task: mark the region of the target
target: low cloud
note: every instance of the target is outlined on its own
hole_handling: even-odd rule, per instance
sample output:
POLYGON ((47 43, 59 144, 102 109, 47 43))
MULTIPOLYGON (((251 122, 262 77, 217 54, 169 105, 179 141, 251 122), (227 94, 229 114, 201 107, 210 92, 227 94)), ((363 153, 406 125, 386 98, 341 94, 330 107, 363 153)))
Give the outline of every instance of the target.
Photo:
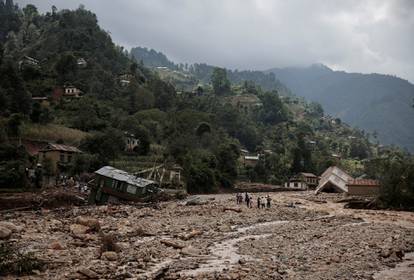
POLYGON ((132 1, 122 0, 112 1, 92 0, 74 1, 54 0, 34 0, 32 1, 15 1, 22 6, 33 2, 43 13, 53 5, 59 8, 76 8, 81 4, 96 13, 102 27, 110 32, 114 40, 128 49, 135 46, 146 46, 163 52, 177 62, 204 62, 229 68, 248 69, 266 69, 274 67, 303 66, 318 62, 339 70, 368 73, 375 72, 396 75, 414 82, 414 57, 412 53, 414 42, 414 0, 352 0, 348 1, 300 0, 279 1, 265 0, 153 0, 149 1, 141 0, 132 1))

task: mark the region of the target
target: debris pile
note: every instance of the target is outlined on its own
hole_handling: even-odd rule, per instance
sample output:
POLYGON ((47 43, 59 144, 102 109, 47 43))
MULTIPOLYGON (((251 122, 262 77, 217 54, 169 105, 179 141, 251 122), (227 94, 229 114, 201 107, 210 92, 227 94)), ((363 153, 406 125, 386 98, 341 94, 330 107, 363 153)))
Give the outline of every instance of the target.
MULTIPOLYGON (((414 250, 414 228, 405 228, 391 224, 367 222, 351 215, 339 215, 303 208, 297 195, 278 193, 272 195, 272 208, 266 209, 248 208, 243 205, 236 205, 234 197, 229 195, 201 196, 184 201, 159 203, 157 207, 128 205, 87 206, 58 209, 0 213, 0 231, 5 241, 12 242, 44 263, 43 267, 32 269, 30 279, 215 279, 262 279, 368 279, 377 272, 396 265, 406 253, 414 250), (298 207, 288 207, 290 202, 298 207)), ((10 274, 4 279, 16 279, 15 274, 10 274)), ((308 201, 311 205, 324 206, 308 201)))

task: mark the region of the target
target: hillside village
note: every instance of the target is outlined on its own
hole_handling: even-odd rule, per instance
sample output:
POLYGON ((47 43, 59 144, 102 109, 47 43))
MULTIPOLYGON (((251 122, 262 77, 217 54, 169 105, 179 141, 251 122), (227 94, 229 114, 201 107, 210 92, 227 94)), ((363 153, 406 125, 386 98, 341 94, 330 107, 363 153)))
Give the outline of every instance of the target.
POLYGON ((348 262, 355 266, 354 272, 340 271, 337 279, 365 279, 404 260, 404 252, 414 251, 414 217, 406 212, 394 213, 389 209, 412 211, 414 206, 414 157, 398 147, 383 145, 371 135, 325 113, 321 105, 299 97, 280 82, 274 74, 257 71, 234 71, 205 64, 177 65, 161 53, 138 47, 129 51, 113 43, 111 36, 100 27, 96 15, 81 6, 75 10, 59 10, 55 7, 42 15, 33 4, 21 8, 9 0, 0 2, 0 175, 0 276, 23 279, 198 279, 214 279, 221 272, 229 279, 254 279, 255 273, 263 279, 306 279, 307 271, 318 279, 323 279, 323 266, 331 279, 336 279, 335 263, 348 262), (316 260, 279 249, 277 261, 263 242, 263 237, 269 237, 269 244, 279 244, 281 237, 291 240, 283 246, 296 247, 293 238, 305 244, 316 238, 327 248, 329 237, 341 242, 333 232, 344 227, 351 229, 345 236, 358 235, 361 239, 342 246, 343 254, 328 250, 329 260, 323 260, 323 251, 318 251, 316 260), (338 215, 346 202, 348 208, 375 209, 391 217, 385 221, 368 210, 350 210, 338 215), (369 232, 374 232, 378 244, 368 244, 369 232), (261 271, 255 264, 261 258, 267 270, 261 271), (366 246, 366 252, 355 253, 357 246, 366 246), (15 245, 34 250, 16 250, 15 245), (266 201, 267 205, 261 209, 259 200, 266 201), (351 246, 353 251, 345 254, 346 246, 351 246), (406 222, 409 226, 396 223, 395 219, 406 222), (227 240, 229 245, 220 245, 222 240, 227 240), (303 229, 303 235, 293 233, 303 229), (292 269, 300 263, 300 270, 292 269))

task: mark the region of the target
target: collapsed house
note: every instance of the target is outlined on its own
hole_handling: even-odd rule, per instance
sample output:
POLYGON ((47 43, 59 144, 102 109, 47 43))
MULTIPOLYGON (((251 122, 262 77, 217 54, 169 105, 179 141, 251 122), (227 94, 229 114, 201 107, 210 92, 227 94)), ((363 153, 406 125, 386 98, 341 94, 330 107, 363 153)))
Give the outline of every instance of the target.
POLYGON ((366 196, 364 195, 370 196, 379 194, 380 188, 380 183, 378 180, 366 179, 355 179, 351 176, 341 169, 335 166, 330 166, 322 175, 318 186, 316 189, 316 194, 320 192, 339 192, 349 194, 347 195, 366 196))
POLYGON ((101 204, 109 202, 117 202, 121 200, 139 201, 146 197, 159 193, 161 190, 158 186, 157 182, 138 177, 125 171, 109 166, 105 166, 95 172, 95 178, 89 184, 91 191, 89 197, 89 203, 94 204, 96 203, 101 204))
POLYGON ((330 166, 321 176, 321 178, 317 187, 315 191, 316 194, 322 191, 327 192, 343 192, 347 193, 348 191, 347 183, 354 178, 341 169, 335 166, 330 166))

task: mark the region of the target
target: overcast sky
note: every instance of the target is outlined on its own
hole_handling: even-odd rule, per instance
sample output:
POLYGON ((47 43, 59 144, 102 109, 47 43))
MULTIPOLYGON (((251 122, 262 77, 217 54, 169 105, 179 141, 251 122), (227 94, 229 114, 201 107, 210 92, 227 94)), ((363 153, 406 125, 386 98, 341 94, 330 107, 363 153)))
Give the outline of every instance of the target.
POLYGON ((96 13, 101 27, 110 32, 115 42, 129 49, 135 46, 143 46, 160 50, 176 62, 203 62, 229 68, 264 70, 272 67, 305 66, 314 63, 323 63, 334 69, 355 72, 371 73, 372 72, 396 75, 414 82, 414 0, 229 0, 70 0, 41 0, 23 1, 14 0, 21 6, 31 3, 36 5, 41 12, 48 11, 53 4, 59 9, 68 8, 76 8, 81 4, 96 13))

